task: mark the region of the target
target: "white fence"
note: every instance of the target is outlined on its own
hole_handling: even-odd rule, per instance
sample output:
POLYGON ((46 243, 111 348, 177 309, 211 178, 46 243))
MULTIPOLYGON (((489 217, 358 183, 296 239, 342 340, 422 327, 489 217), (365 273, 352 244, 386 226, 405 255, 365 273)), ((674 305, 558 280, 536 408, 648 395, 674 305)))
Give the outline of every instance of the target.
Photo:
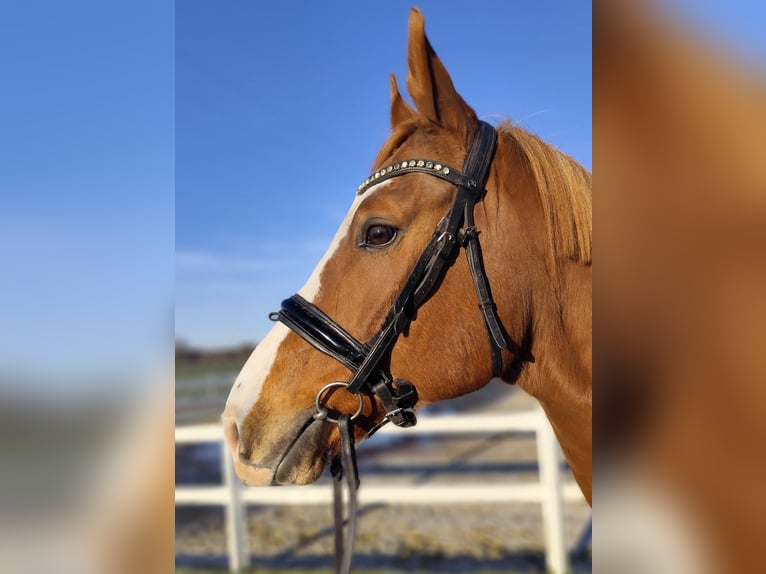
MULTIPOLYGON (((535 432, 539 470, 539 483, 499 485, 453 484, 448 486, 420 485, 365 485, 359 492, 359 504, 388 503, 424 504, 465 502, 478 503, 517 501, 541 503, 546 547, 546 566, 553 574, 563 574, 568 571, 568 557, 564 527, 564 500, 582 500, 582 494, 575 483, 562 481, 560 447, 544 414, 540 408, 526 412, 495 415, 468 415, 422 418, 414 428, 402 429, 389 424, 380 433, 406 433, 423 435, 516 432, 535 432)), ((233 572, 250 565, 244 505, 286 505, 331 504, 332 490, 327 486, 290 486, 275 488, 245 488, 235 476, 229 452, 224 443, 221 425, 178 426, 175 431, 175 443, 221 442, 224 485, 197 487, 176 487, 175 504, 190 505, 204 505, 219 504, 224 506, 229 567, 233 572)))

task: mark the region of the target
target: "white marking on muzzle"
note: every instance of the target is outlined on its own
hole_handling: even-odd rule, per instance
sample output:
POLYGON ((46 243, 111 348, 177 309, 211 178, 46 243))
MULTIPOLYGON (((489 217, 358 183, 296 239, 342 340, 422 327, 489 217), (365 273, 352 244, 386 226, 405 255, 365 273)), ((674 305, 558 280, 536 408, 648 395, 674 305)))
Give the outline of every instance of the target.
MULTIPOLYGON (((281 323, 277 323, 262 341, 257 346, 237 377, 228 399, 224 416, 233 417, 239 427, 257 402, 267 378, 275 362, 281 345, 289 332, 288 328, 281 323)), ((346 216, 337 231, 328 249, 299 293, 306 300, 313 302, 321 290, 321 279, 325 266, 332 258, 348 234, 356 212, 363 200, 371 195, 373 190, 371 189, 362 196, 356 196, 346 216)), ((385 187, 391 181, 387 181, 375 186, 375 191, 385 187)))
MULTIPOLYGON (((362 201, 371 194, 356 197, 334 237, 328 249, 314 270, 312 274, 302 289, 298 293, 306 300, 313 302, 316 297, 319 293, 321 286, 321 277, 327 263, 335 254, 343 240, 347 237, 354 217, 362 201)), ((378 189, 383 187, 388 181, 380 185, 378 189)))
POLYGON ((276 359, 279 348, 289 332, 288 328, 281 323, 277 323, 256 347, 238 375, 228 397, 224 416, 233 416, 239 427, 242 423, 260 396, 265 381, 276 359))

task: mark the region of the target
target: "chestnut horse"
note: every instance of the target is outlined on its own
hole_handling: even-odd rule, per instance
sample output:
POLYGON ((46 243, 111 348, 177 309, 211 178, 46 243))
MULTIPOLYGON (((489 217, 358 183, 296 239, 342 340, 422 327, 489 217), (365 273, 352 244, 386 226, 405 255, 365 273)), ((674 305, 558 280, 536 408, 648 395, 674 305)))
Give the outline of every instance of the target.
MULTIPOLYGON (((476 206, 475 225, 481 239, 484 271, 492 289, 495 311, 509 344, 502 352, 499 375, 506 383, 516 383, 540 402, 550 420, 577 481, 589 502, 591 495, 591 314, 591 244, 592 232, 591 175, 575 161, 521 129, 508 124, 497 127, 497 146, 486 180, 484 195, 476 206)), ((329 248, 299 295, 329 316, 357 341, 367 341, 377 332, 433 232, 455 198, 455 186, 427 174, 411 173, 368 185, 358 194, 329 248)), ((225 433, 238 476, 248 485, 307 484, 317 480, 340 441, 337 427, 314 418, 317 393, 329 382, 350 380, 348 368, 317 350, 282 323, 277 323, 255 350, 234 383, 223 416, 225 433)), ((466 258, 451 258, 435 289, 393 347, 388 364, 392 372, 416 386, 420 406, 460 396, 484 387, 493 376, 492 355, 466 258)), ((460 168, 481 124, 475 113, 457 93, 446 70, 426 38, 422 14, 414 9, 409 20, 408 86, 415 108, 405 102, 391 77, 391 134, 374 161, 375 170, 411 158, 430 158, 460 168)), ((333 417, 356 412, 362 396, 361 412, 355 423, 355 434, 358 441, 385 418, 386 412, 371 394, 355 395, 342 390, 326 394, 326 407, 333 417)))

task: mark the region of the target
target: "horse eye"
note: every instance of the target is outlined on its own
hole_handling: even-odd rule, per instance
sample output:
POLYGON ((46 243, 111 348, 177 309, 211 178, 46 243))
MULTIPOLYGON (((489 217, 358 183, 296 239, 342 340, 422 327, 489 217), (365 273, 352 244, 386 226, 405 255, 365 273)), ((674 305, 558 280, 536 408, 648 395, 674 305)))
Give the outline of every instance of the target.
POLYGON ((364 242, 365 246, 375 246, 377 247, 384 246, 392 242, 396 236, 396 229, 392 227, 384 225, 377 224, 369 227, 366 231, 364 242))

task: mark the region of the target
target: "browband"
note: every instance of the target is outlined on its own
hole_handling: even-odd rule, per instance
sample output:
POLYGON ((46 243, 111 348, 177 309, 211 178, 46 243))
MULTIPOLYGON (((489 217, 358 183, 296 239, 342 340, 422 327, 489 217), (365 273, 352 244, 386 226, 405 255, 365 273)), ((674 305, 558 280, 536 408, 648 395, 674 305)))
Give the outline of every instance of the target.
POLYGON ((370 188, 384 181, 406 173, 425 173, 446 180, 456 186, 469 186, 470 180, 467 176, 451 167, 435 161, 427 159, 411 159, 395 163, 387 166, 376 172, 366 179, 357 189, 357 195, 363 194, 370 188))

